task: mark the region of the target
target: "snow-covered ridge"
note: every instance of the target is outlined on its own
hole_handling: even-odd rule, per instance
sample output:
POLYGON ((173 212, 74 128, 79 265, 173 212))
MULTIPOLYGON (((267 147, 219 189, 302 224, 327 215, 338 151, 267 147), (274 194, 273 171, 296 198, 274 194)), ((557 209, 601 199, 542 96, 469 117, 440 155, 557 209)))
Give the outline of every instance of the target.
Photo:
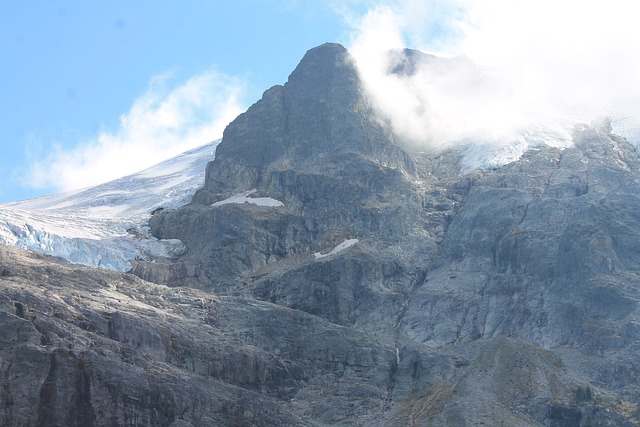
MULTIPOLYGON (((509 137, 504 137, 500 139, 485 139, 477 137, 459 142, 466 147, 460 165, 461 173, 467 173, 477 169, 482 170, 497 168, 518 160, 527 150, 546 146, 560 148, 567 148, 573 145, 572 135, 576 125, 583 124, 597 124, 599 121, 593 122, 585 117, 575 116, 555 117, 544 123, 535 124, 519 130, 509 137)), ((635 146, 640 146, 640 113, 628 113, 607 117, 611 128, 611 133, 622 136, 635 146)))
POLYGON ((278 200, 274 199, 270 197, 248 197, 252 194, 256 193, 258 189, 253 189, 233 196, 227 199, 213 203, 211 206, 219 206, 227 204, 242 204, 246 203, 255 205, 259 206, 278 207, 284 206, 284 203, 278 200))
POLYGON ((480 138, 476 137, 462 143, 467 146, 460 164, 461 173, 467 173, 477 169, 482 170, 497 168, 518 160, 528 149, 546 146, 561 148, 566 148, 572 145, 572 132, 575 125, 581 121, 578 117, 563 118, 556 118, 545 123, 531 125, 516 132, 509 137, 504 137, 500 139, 480 138))
POLYGON ((141 172, 90 188, 23 201, 0 205, 0 243, 59 257, 73 263, 96 266, 123 271, 131 269, 130 259, 148 259, 160 256, 175 256, 184 252, 185 246, 178 240, 158 240, 149 235, 147 223, 152 211, 160 207, 174 208, 188 203, 197 189, 203 185, 206 164, 213 159, 219 140, 184 153, 141 172))

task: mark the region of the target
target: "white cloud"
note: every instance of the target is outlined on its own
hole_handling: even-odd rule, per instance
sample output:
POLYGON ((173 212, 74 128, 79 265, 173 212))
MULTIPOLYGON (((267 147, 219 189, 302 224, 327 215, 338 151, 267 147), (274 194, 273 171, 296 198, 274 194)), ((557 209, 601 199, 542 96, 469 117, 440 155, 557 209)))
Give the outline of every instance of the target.
POLYGON ((624 0, 594 1, 564 0, 398 0, 394 1, 377 1, 366 13, 355 14, 357 2, 352 2, 351 12, 343 14, 353 30, 350 48, 373 97, 382 113, 398 132, 414 143, 429 147, 447 146, 472 134, 492 139, 507 139, 518 129, 536 123, 574 117, 587 121, 605 114, 618 114, 622 109, 640 111, 640 81, 637 77, 640 64, 640 27, 635 22, 635 4, 624 0), (410 47, 427 52, 439 52, 449 57, 463 54, 482 66, 485 77, 479 82, 476 74, 467 67, 441 72, 422 66, 413 76, 401 78, 388 73, 390 59, 382 54, 386 49, 410 47))
POLYGON ((560 1, 544 0, 515 2, 503 0, 485 0, 478 2, 467 1, 468 15, 476 18, 465 26, 465 38, 459 41, 457 49, 469 53, 479 62, 503 67, 520 80, 521 86, 535 87, 553 107, 570 109, 584 113, 605 112, 616 108, 616 104, 638 95, 640 87, 636 72, 640 63, 640 29, 636 22, 634 4, 624 0, 594 1, 564 0, 560 1))
POLYGON ((214 71, 207 71, 192 77, 184 82, 173 86, 170 74, 157 76, 152 79, 146 92, 135 100, 130 110, 120 117, 118 129, 114 131, 103 131, 94 138, 83 142, 72 148, 55 145, 49 154, 32 160, 25 177, 27 184, 34 187, 52 187, 58 191, 66 191, 98 184, 139 171, 188 150, 220 138, 226 125, 244 110, 239 100, 245 85, 239 80, 214 71))

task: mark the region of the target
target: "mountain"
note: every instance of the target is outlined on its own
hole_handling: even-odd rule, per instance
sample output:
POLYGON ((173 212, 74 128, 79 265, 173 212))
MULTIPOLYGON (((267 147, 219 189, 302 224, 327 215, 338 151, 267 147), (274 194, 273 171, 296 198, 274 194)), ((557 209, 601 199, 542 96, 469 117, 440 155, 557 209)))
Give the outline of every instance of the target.
MULTIPOLYGON (((612 132, 612 122, 573 125, 569 145, 532 144, 511 163, 467 170, 468 145, 439 152, 418 152, 407 147, 382 118, 368 96, 349 52, 340 45, 326 44, 309 50, 284 85, 274 87, 228 126, 198 190, 186 205, 161 203, 165 209, 144 209, 152 239, 184 243, 185 250, 172 255, 132 259, 129 273, 79 266, 6 247, 0 248, 0 366, 4 380, 0 400, 4 425, 163 426, 255 425, 328 426, 631 426, 639 424, 640 268, 640 157, 633 143, 612 132)), ((411 72, 410 64, 390 72, 411 72)), ((405 65, 420 55, 409 53, 405 65)))
POLYGON ((0 205, 0 243, 59 257, 73 263, 125 271, 131 268, 130 259, 151 259, 157 256, 168 256, 182 253, 185 249, 180 241, 160 241, 149 235, 146 225, 152 212, 157 209, 178 207, 188 202, 203 182, 205 165, 214 158, 215 149, 219 140, 195 149, 136 174, 87 189, 29 200, 0 205))

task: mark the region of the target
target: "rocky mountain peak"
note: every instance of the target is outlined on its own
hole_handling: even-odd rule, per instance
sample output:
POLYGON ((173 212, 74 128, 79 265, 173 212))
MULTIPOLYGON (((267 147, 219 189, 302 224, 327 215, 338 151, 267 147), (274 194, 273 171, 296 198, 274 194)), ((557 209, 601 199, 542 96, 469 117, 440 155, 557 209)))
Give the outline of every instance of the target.
POLYGON ((291 87, 298 87, 290 90, 295 91, 301 91, 307 93, 308 97, 315 95, 319 99, 324 99, 333 86, 344 86, 349 84, 349 80, 357 79, 357 72, 354 66, 353 59, 348 51, 342 45, 335 43, 327 43, 308 50, 300 62, 289 77, 287 84, 291 87))
MULTIPOLYGON (((0 372, 4 381, 0 401, 0 424, 92 426, 127 425, 203 427, 208 425, 305 426, 495 425, 536 427, 637 426, 640 422, 640 322, 640 160, 636 148, 604 126, 576 125, 571 147, 536 146, 512 163, 497 168, 460 174, 460 149, 434 154, 403 151, 369 105, 348 53, 339 45, 329 44, 310 50, 284 85, 270 88, 258 102, 228 126, 202 187, 189 205, 155 211, 148 224, 157 239, 180 239, 188 249, 174 258, 134 259, 131 274, 76 267, 28 253, 0 248, 0 372)), ((400 73, 411 73, 411 61, 421 56, 415 51, 400 73)))
POLYGON ((204 188, 194 197, 194 203, 209 204, 247 190, 254 188, 283 197, 286 191, 281 184, 284 174, 308 174, 339 176, 354 175, 353 179, 358 180, 356 172, 363 167, 367 168, 383 166, 411 170, 413 166, 411 160, 393 140, 393 136, 380 124, 375 112, 367 101, 353 59, 346 49, 338 44, 329 43, 309 50, 283 86, 275 86, 265 92, 262 98, 231 123, 226 129, 215 160, 208 166, 204 188))

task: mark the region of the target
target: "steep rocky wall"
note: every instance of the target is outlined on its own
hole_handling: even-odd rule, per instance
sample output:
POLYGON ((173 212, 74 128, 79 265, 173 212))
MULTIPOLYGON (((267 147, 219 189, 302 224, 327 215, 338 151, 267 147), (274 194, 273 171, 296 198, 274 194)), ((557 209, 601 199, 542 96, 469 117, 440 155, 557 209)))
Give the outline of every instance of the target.
MULTIPOLYGON (((6 272, 0 279, 1 327, 0 371, 4 380, 0 400, 2 425, 29 426, 65 425, 70 426, 167 426, 179 420, 194 426, 225 425, 312 425, 311 417, 294 414, 288 406, 293 396, 307 411, 319 405, 328 405, 320 390, 350 390, 340 406, 359 413, 361 407, 377 407, 385 399, 396 362, 395 350, 380 345, 354 330, 342 328, 305 313, 253 300, 218 297, 186 288, 173 289, 144 282, 132 276, 62 264, 54 260, 0 247, 0 263, 6 272)), ((338 409, 331 414, 315 409, 325 417, 347 417, 338 409)))
MULTIPOLYGON (((516 426, 633 425, 633 405, 610 391, 613 387, 584 368, 566 367, 567 355, 557 350, 543 350, 518 339, 500 337, 479 339, 431 349, 397 331, 375 331, 395 309, 378 294, 369 307, 354 299, 356 318, 358 311, 380 311, 379 317, 368 314, 369 325, 333 316, 341 311, 311 313, 283 306, 292 302, 279 299, 279 305, 244 297, 219 296, 188 288, 173 288, 147 283, 129 275, 63 264, 59 261, 0 246, 0 373, 3 379, 0 400, 2 426, 224 426, 419 425, 463 426, 476 421, 516 426)), ((392 288, 397 266, 382 264, 378 269, 346 272, 370 279, 370 294, 392 288)), ((610 377, 624 378, 619 370, 610 377)))

